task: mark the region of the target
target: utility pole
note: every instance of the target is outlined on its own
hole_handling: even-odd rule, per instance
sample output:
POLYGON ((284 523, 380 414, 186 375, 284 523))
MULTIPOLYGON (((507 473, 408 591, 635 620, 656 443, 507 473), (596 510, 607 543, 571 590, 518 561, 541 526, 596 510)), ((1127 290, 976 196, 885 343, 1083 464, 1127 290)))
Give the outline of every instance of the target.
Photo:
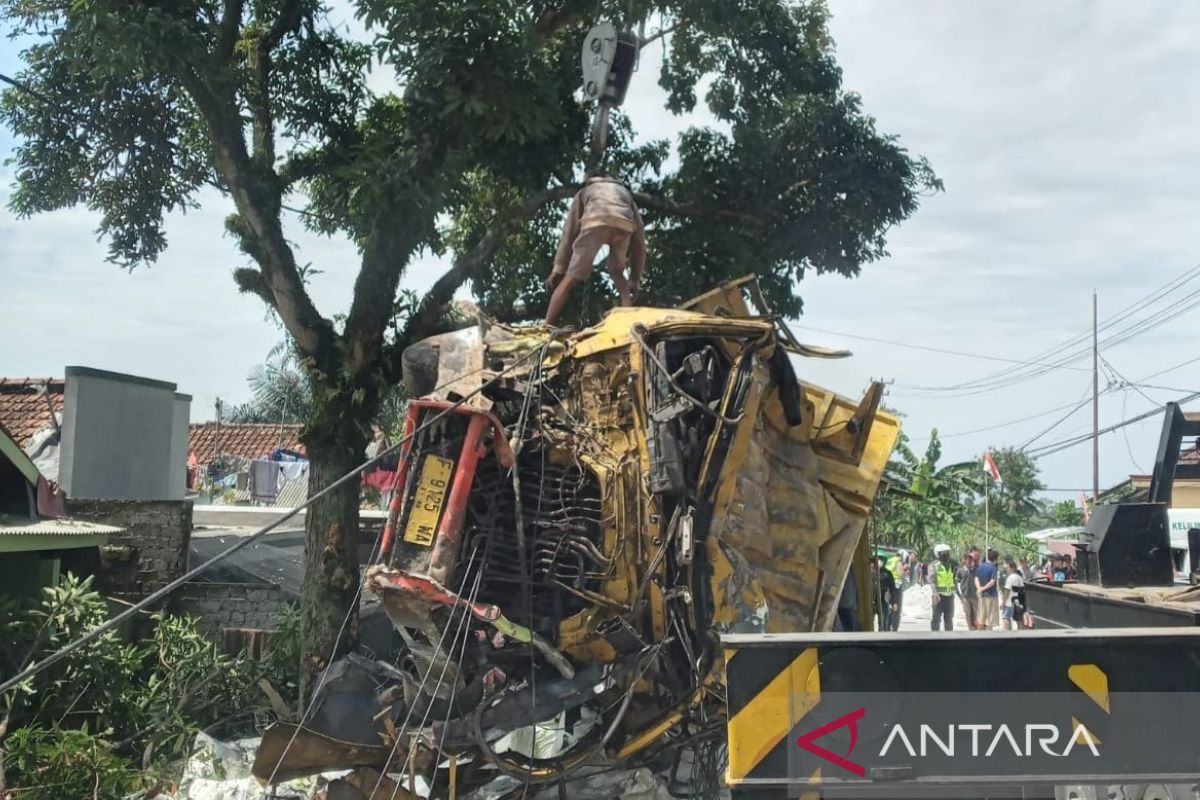
POLYGON ((1099 412, 1098 399, 1099 395, 1098 384, 1099 377, 1098 368, 1098 301, 1096 292, 1094 290, 1093 295, 1093 507, 1098 506, 1099 490, 1099 465, 1100 461, 1099 448, 1099 412))

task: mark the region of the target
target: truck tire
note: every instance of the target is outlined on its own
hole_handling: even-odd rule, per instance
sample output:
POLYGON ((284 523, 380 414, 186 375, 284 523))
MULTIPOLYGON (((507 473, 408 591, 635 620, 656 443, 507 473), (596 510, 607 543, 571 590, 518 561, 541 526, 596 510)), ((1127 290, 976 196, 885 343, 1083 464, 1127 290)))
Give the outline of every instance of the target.
POLYGON ((411 398, 421 397, 433 392, 437 385, 439 358, 438 349, 427 340, 411 345, 403 350, 401 355, 402 373, 402 384, 407 396, 411 398))

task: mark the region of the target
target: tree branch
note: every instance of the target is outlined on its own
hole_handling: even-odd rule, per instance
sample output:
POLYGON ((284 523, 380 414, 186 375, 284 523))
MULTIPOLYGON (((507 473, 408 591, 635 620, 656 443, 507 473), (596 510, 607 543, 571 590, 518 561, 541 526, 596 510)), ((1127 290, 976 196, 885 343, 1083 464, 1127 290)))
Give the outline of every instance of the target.
POLYGON ((323 368, 329 368, 328 359, 333 357, 332 324, 320 315, 304 287, 292 250, 284 236, 280 219, 281 189, 276 175, 269 169, 255 169, 247 150, 240 115, 231 89, 218 94, 186 65, 181 65, 180 79, 203 117, 212 142, 215 165, 225 182, 236 206, 246 239, 253 246, 249 250, 261 269, 264 287, 274 299, 273 305, 285 327, 303 353, 315 358, 323 368))
POLYGON ((254 159, 265 167, 273 169, 275 157, 274 122, 270 99, 270 78, 273 65, 271 53, 288 33, 298 29, 303 19, 303 6, 300 0, 288 0, 268 32, 259 39, 256 45, 252 67, 252 79, 246 95, 251 111, 254 159))
POLYGON ((672 25, 663 27, 659 30, 639 43, 639 49, 643 48, 669 34, 678 28, 681 23, 678 22, 672 25))
POLYGON ((404 327, 398 341, 398 349, 429 335, 435 327, 455 292, 469 279, 476 277, 491 260, 514 226, 530 219, 547 203, 571 197, 579 187, 572 185, 558 185, 537 193, 499 213, 484 235, 470 248, 458 256, 449 270, 440 277, 422 299, 404 327))
POLYGON ((244 0, 224 0, 222 17, 219 23, 217 45, 215 53, 219 63, 227 62, 232 55, 239 35, 241 19, 244 11, 244 0))
POLYGON ((303 5, 301 0, 288 0, 277 19, 263 39, 263 43, 268 53, 275 48, 286 34, 298 29, 303 19, 303 5))
POLYGON ((383 335, 392 314, 393 305, 401 274, 414 249, 410 238, 403 233, 404 228, 397 209, 382 211, 378 214, 372 230, 363 245, 362 265, 355 282, 352 304, 346 322, 344 335, 348 345, 348 368, 352 374, 357 374, 372 364, 383 340, 383 335))
POLYGON ((590 0, 565 0, 562 4, 544 9, 537 17, 534 23, 534 37, 537 42, 543 42, 559 31, 577 20, 581 19, 594 10, 590 5, 590 0))
POLYGON ((651 209, 675 216, 710 216, 733 219, 759 226, 765 225, 768 221, 762 217, 744 213, 729 209, 712 209, 697 205, 680 205, 666 197, 638 192, 633 192, 635 200, 641 209, 651 209))

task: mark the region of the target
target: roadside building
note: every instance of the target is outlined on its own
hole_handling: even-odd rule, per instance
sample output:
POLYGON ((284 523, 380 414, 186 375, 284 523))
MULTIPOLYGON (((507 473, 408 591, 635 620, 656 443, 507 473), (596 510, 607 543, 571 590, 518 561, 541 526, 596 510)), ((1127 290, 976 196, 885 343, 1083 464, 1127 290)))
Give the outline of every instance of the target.
POLYGON ((57 486, 43 476, 20 446, 16 437, 0 425, 0 594, 11 599, 23 600, 35 597, 41 588, 57 584, 61 574, 69 570, 81 576, 94 575, 100 564, 99 549, 107 543, 109 536, 121 533, 120 527, 66 518, 63 514, 63 498, 57 486))

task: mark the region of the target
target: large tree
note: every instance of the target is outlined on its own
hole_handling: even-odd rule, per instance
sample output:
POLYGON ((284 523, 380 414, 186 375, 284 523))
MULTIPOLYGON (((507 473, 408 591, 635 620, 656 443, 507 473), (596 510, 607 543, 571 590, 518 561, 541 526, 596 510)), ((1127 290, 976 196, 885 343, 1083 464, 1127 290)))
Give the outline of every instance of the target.
MULTIPOLYGON (((590 0, 356 0, 352 5, 370 41, 357 41, 331 26, 320 0, 0 0, 0 11, 11 31, 30 40, 17 88, 5 92, 1 113, 18 140, 12 209, 22 215, 83 204, 95 211, 112 260, 129 267, 154 261, 165 249, 164 216, 193 204, 202 188, 217 187, 233 209, 226 224, 247 259, 233 274, 239 289, 259 296, 279 318, 304 360, 313 396, 304 439, 313 461, 311 491, 321 490, 359 462, 384 389, 397 381, 401 348, 433 331, 454 293, 468 284, 486 310, 503 317, 537 314, 546 302, 541 283, 564 206, 583 176, 591 109, 580 94, 579 50, 587 27, 605 17, 639 28, 664 42, 661 78, 670 112, 688 115, 703 97, 718 126, 691 128, 676 141, 637 142, 629 120, 616 115, 607 153, 608 168, 634 185, 649 225, 648 300, 667 304, 731 276, 757 271, 776 310, 795 315, 802 308, 797 283, 808 272, 852 275, 884 253, 886 232, 915 211, 921 194, 940 187, 930 167, 877 130, 856 96, 843 90, 822 2, 683 0, 632 3, 590 0), (360 263, 350 307, 337 317, 316 308, 283 220, 294 208, 314 231, 349 237, 358 248, 360 263), (446 255, 447 269, 415 303, 396 297, 406 266, 423 251, 446 255), (373 93, 365 80, 374 61, 396 73, 395 92, 373 93)), ((357 487, 350 484, 321 500, 308 514, 302 621, 304 659, 313 672, 326 663, 344 619, 352 620, 338 649, 354 646, 352 602, 356 594, 357 487)), ((587 319, 605 291, 578 293, 574 317, 587 319)))

